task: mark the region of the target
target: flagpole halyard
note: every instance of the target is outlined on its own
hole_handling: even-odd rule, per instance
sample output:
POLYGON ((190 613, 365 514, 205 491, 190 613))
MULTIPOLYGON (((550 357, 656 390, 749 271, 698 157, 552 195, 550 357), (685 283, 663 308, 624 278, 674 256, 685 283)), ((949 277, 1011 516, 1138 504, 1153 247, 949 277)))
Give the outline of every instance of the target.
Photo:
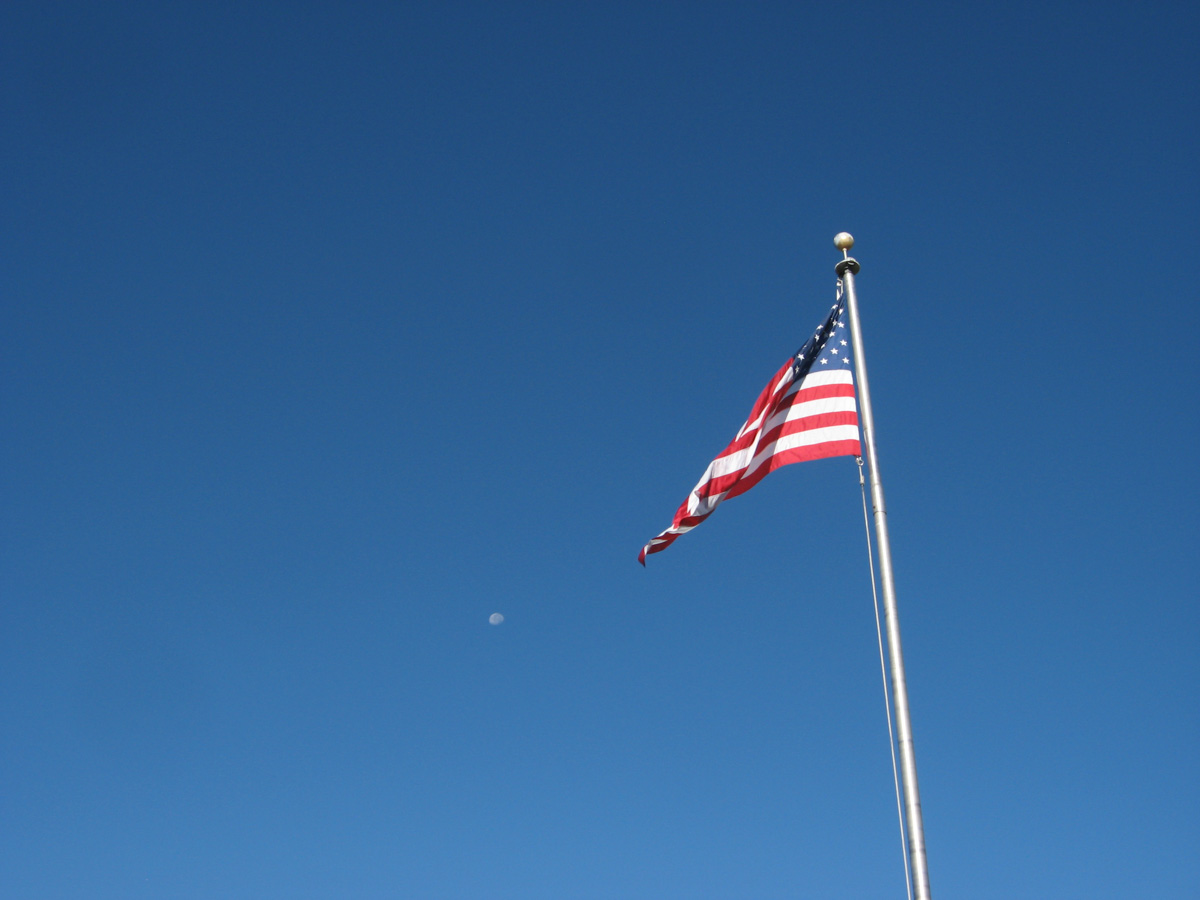
POLYGON ((884 494, 879 469, 872 409, 855 285, 855 277, 861 269, 859 263, 847 254, 855 242, 850 234, 843 232, 834 237, 835 246, 843 252, 843 260, 837 264, 836 271, 843 284, 854 352, 854 366, 864 453, 868 466, 878 554, 880 579, 884 598, 885 617, 891 667, 892 692, 901 765, 901 777, 905 800, 909 857, 916 900, 931 900, 923 826, 899 625, 884 494))

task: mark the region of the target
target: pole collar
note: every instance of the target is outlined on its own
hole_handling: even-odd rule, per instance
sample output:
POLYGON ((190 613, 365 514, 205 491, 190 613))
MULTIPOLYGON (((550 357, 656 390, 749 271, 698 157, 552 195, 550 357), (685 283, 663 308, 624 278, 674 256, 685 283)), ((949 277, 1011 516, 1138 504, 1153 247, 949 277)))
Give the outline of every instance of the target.
POLYGON ((856 259, 848 257, 836 263, 835 270, 839 278, 843 276, 845 271, 849 270, 853 274, 857 275, 861 268, 856 259))

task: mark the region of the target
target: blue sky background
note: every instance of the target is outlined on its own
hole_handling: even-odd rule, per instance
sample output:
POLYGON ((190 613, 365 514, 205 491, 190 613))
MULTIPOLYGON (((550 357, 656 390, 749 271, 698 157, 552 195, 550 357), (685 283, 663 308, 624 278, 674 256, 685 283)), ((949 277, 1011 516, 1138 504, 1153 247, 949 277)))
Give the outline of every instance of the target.
POLYGON ((933 890, 935 897, 1190 898, 1200 893, 1200 615, 1197 611, 1198 17, 1195 4, 147 4, 13 3, 0 7, 0 299, 0 886, 12 898, 897 898, 904 892, 856 469, 846 457, 784 468, 641 568, 635 558, 736 430, 765 381, 811 332, 833 299, 834 232, 852 230, 894 551, 933 890))

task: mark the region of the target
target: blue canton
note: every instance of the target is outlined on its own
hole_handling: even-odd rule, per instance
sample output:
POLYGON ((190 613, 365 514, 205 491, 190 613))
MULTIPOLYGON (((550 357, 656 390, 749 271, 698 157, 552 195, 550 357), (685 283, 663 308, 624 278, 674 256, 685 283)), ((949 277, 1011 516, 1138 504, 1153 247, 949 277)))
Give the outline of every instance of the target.
POLYGON ((817 328, 813 335, 795 355, 793 363, 793 381, 799 381, 814 368, 825 369, 834 367, 845 368, 851 365, 849 331, 845 322, 845 302, 839 286, 839 296, 825 322, 817 328))

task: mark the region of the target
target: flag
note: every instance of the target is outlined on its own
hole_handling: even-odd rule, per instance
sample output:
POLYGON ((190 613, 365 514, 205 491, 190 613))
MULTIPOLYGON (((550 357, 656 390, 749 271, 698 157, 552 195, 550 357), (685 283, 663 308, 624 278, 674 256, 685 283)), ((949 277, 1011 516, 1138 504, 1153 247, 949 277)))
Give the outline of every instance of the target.
POLYGON ((837 456, 861 454, 850 350, 850 336, 844 320, 844 301, 839 280, 837 300, 823 324, 793 357, 780 369, 762 391, 736 437, 712 463, 676 513, 670 527, 649 542, 638 556, 643 565, 647 554, 659 552, 707 518, 723 500, 746 492, 770 472, 786 464, 837 456))

